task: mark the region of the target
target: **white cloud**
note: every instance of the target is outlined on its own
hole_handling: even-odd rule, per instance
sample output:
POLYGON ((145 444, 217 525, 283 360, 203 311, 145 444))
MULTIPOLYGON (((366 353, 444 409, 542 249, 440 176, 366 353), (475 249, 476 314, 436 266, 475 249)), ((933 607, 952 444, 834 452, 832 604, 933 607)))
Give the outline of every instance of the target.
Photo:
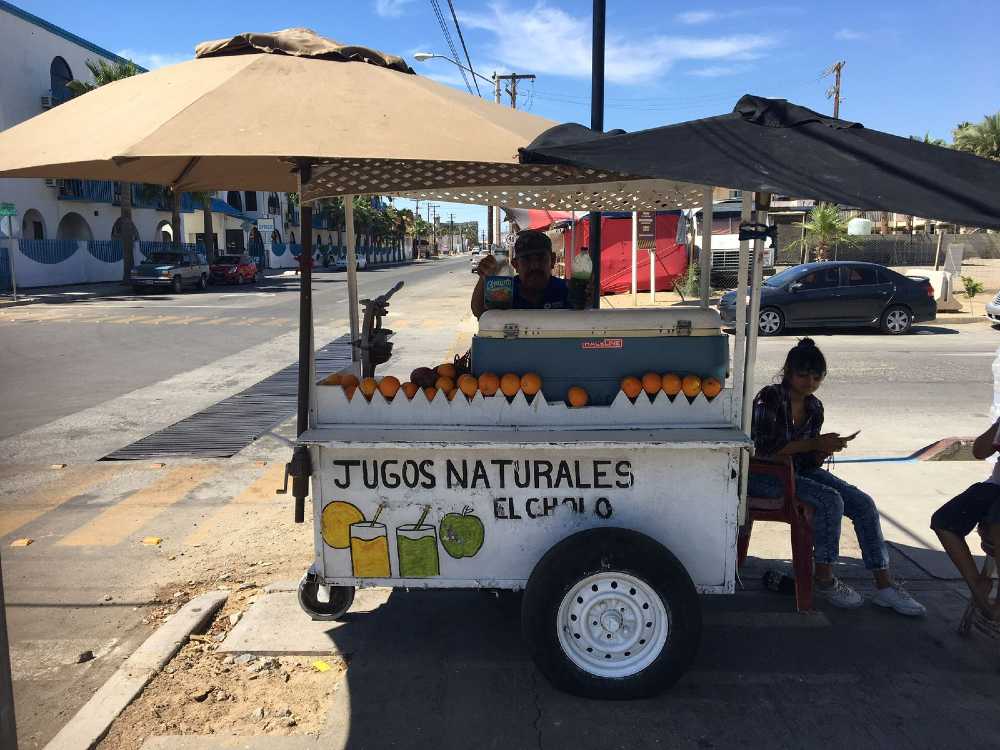
MULTIPOLYGON (((481 30, 494 34, 495 40, 486 52, 513 69, 527 72, 589 79, 591 63, 591 27, 589 18, 575 17, 542 1, 527 10, 514 10, 499 3, 490 5, 487 13, 461 13, 461 21, 468 28, 481 30)), ((726 61, 755 59, 776 43, 776 38, 767 34, 738 34, 700 38, 659 35, 624 36, 609 34, 606 40, 605 74, 608 82, 638 84, 663 75, 676 62, 682 60, 722 60, 726 61)))
POLYGON ((742 72, 746 69, 742 66, 735 66, 718 65, 714 66, 709 66, 688 71, 688 74, 699 77, 710 78, 720 77, 737 74, 742 72))
POLYGON ((720 14, 715 11, 688 11, 677 14, 676 20, 683 24, 692 25, 696 25, 706 23, 720 18, 720 14))
POLYGON ((412 0, 375 0, 375 10, 378 16, 385 18, 396 18, 402 15, 407 5, 414 1, 412 0))
POLYGON ((834 34, 834 39, 845 41, 855 41, 863 39, 867 37, 867 33, 860 31, 847 28, 842 28, 834 34))
POLYGON ((131 60, 141 67, 151 70, 179 63, 188 60, 193 59, 193 53, 169 52, 153 52, 128 49, 124 49, 115 53, 122 57, 131 60))

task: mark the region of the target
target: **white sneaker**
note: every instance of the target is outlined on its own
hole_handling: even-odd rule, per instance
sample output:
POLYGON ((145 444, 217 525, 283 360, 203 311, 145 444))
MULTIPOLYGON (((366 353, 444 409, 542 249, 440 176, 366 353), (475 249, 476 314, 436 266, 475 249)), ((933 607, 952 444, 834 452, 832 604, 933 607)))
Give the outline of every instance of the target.
POLYGON ((872 598, 873 603, 882 607, 892 608, 898 613, 909 616, 922 616, 926 614, 926 608, 918 602, 898 583, 894 583, 884 589, 877 589, 872 598))
POLYGON ((814 590, 815 594, 825 599, 838 608, 855 608, 860 607, 863 603, 863 597, 856 591, 838 578, 834 578, 832 584, 828 587, 824 587, 818 584, 814 586, 814 590))

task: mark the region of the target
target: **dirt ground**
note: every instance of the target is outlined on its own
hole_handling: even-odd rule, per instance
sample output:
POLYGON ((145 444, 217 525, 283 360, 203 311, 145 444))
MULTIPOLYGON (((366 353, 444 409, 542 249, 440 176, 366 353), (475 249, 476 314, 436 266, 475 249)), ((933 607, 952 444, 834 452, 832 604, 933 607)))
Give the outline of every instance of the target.
POLYGON ((280 497, 240 512, 240 520, 213 527, 210 543, 174 547, 166 540, 161 549, 165 565, 159 580, 164 582, 142 621, 155 628, 195 596, 211 590, 230 590, 229 598, 205 632, 194 636, 114 723, 105 739, 97 746, 101 750, 135 750, 150 736, 170 734, 284 735, 318 733, 323 727, 331 694, 338 689, 348 665, 338 656, 319 658, 327 666, 315 665, 316 656, 260 657, 216 652, 226 635, 262 593, 263 587, 276 581, 297 581, 312 561, 312 523, 294 524, 288 501, 280 497))
MULTIPOLYGON (((347 664, 338 656, 322 657, 255 657, 249 654, 223 654, 216 651, 227 634, 262 591, 255 583, 240 583, 206 632, 194 636, 114 723, 107 736, 98 746, 101 750, 135 750, 150 736, 173 734, 287 735, 317 733, 322 729, 330 697, 340 686, 347 664)), ((164 619, 189 598, 213 587, 196 585, 177 591, 164 590, 159 598, 169 601, 151 612, 151 619, 164 619)))

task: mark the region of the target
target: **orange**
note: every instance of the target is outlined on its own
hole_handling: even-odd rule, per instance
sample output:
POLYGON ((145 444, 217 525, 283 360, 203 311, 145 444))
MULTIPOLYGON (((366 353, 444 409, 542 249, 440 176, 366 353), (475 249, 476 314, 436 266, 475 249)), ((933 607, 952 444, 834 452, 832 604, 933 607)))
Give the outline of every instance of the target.
POLYGON ((717 378, 711 377, 703 379, 702 386, 702 391, 708 399, 712 399, 720 393, 722 389, 722 383, 717 378))
POLYGON ((459 388, 466 397, 471 398, 476 394, 479 389, 479 384, 477 378, 468 374, 463 374, 458 379, 457 383, 459 388))
POLYGON ((456 385, 454 380, 450 377, 444 376, 439 376, 436 380, 434 387, 439 390, 448 391, 455 389, 456 385))
POLYGON ((642 378, 642 387, 650 397, 655 397, 661 389, 662 385, 662 378, 658 373, 652 372, 646 372, 642 378))
POLYGON ((662 391, 671 397, 675 396, 682 390, 682 381, 680 377, 673 373, 667 373, 662 376, 662 391))
POLYGON ((340 384, 345 387, 352 386, 356 387, 359 385, 359 381, 357 377, 352 373, 345 373, 341 375, 340 384))
POLYGON ((567 400, 570 406, 570 407, 577 408, 586 406, 589 400, 589 396, 584 388, 577 386, 569 387, 567 394, 567 400))
POLYGON ((378 385, 378 389, 385 398, 391 401, 396 395, 400 387, 400 381, 395 377, 390 375, 382 378, 378 385))
POLYGON ((424 388, 424 393, 428 401, 432 401, 435 397, 437 393, 437 388, 433 387, 424 388))
POLYGON ((446 396, 448 401, 453 401, 459 391, 458 387, 450 390, 446 391, 446 396))
POLYGON ((336 373, 328 376, 323 380, 321 382, 322 385, 341 385, 342 381, 342 374, 336 373))
POLYGON ((643 387, 642 382, 636 377, 632 376, 628 376, 623 378, 620 384, 620 389, 625 393, 627 397, 633 400, 639 395, 643 387))
POLYGON ((454 380, 458 374, 456 368, 453 364, 447 363, 439 365, 435 368, 438 376, 446 377, 454 380))
POLYGON ((366 399, 370 400, 372 396, 379 386, 373 377, 367 377, 362 379, 358 387, 366 399))
POLYGON ((405 395, 407 399, 412 400, 412 399, 418 391, 419 387, 414 383, 408 381, 402 384, 401 388, 405 395))
POLYGON ((480 392, 487 397, 495 395, 500 385, 500 381, 497 375, 491 372, 486 372, 478 377, 478 384, 480 392))
POLYGON ((512 373, 508 373, 503 375, 500 381, 500 389, 505 396, 512 397, 516 395, 520 388, 521 380, 518 375, 512 373))
POLYGON ((527 397, 531 397, 538 393, 542 385, 542 381, 539 375, 535 373, 527 373, 520 377, 520 388, 527 397))
POLYGON ((689 398, 695 398, 701 390, 702 385, 700 376, 690 374, 685 376, 682 382, 682 392, 689 398))
POLYGON ((357 388, 357 385, 343 385, 342 387, 345 394, 348 400, 351 400, 357 388))

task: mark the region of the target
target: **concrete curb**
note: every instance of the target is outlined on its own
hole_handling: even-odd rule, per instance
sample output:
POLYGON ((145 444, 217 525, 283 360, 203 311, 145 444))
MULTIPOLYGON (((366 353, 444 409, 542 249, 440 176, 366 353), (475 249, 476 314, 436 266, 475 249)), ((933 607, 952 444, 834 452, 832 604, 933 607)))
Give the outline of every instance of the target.
POLYGON ((123 664, 46 746, 45 750, 89 750, 101 740, 117 717, 188 640, 190 634, 203 626, 221 607, 228 598, 229 591, 212 591, 192 599, 153 633, 123 664))
POLYGON ((38 298, 32 297, 23 297, 17 301, 11 300, 0 300, 0 309, 10 307, 14 307, 32 304, 38 301, 38 298))

